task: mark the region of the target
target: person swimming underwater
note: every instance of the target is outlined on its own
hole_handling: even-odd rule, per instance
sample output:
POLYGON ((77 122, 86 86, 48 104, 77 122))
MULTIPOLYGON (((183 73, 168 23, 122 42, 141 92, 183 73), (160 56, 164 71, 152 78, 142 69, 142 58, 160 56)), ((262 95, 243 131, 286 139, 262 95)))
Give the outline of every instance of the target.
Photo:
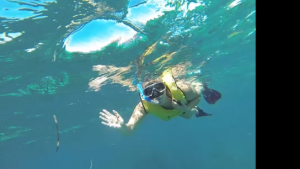
POLYGON ((206 113, 201 109, 196 106, 200 103, 201 95, 202 94, 205 100, 210 104, 215 104, 221 97, 221 93, 215 90, 211 89, 199 82, 193 82, 196 84, 189 84, 181 80, 175 81, 172 75, 172 69, 166 69, 159 78, 146 82, 137 84, 141 101, 137 105, 134 110, 127 124, 125 124, 123 119, 117 111, 113 110, 113 114, 104 109, 100 114, 99 118, 103 119, 102 124, 115 128, 119 128, 124 135, 131 135, 137 127, 148 114, 154 115, 162 120, 167 121, 173 118, 178 116, 189 120, 192 116, 199 117, 207 116, 211 116, 211 114, 206 113))

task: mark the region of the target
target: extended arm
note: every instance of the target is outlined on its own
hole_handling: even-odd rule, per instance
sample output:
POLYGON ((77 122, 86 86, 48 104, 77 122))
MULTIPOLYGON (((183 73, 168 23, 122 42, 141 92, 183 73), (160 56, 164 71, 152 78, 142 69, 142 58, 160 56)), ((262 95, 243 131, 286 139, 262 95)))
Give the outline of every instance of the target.
POLYGON ((131 135, 138 125, 139 125, 146 115, 147 114, 141 102, 135 107, 135 108, 130 119, 129 120, 127 124, 125 124, 123 119, 119 114, 117 111, 113 110, 113 112, 115 114, 112 114, 103 108, 103 112, 98 113, 100 114, 99 118, 103 119, 102 124, 109 126, 109 127, 118 128, 120 129, 122 134, 127 136, 131 135))
POLYGON ((123 124, 121 127, 121 130, 122 134, 128 136, 133 134, 133 133, 136 129, 141 123, 144 118, 145 118, 147 114, 141 102, 135 107, 135 108, 127 124, 123 124))

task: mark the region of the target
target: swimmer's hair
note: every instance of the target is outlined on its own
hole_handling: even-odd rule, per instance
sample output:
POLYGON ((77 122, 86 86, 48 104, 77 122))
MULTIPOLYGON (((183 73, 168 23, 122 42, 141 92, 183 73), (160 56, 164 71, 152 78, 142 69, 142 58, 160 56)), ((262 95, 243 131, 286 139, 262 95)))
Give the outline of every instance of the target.
POLYGON ((161 82, 161 79, 159 78, 155 79, 154 79, 144 82, 142 85, 143 89, 144 88, 152 84, 156 83, 161 82))

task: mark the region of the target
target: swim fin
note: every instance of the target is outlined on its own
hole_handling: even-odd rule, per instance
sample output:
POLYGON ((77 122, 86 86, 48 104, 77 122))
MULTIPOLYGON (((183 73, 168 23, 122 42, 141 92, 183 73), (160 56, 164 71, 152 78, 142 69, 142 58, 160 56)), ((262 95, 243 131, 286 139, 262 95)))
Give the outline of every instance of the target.
POLYGON ((213 114, 209 114, 205 112, 201 109, 198 107, 196 107, 198 111, 198 114, 197 112, 196 117, 210 116, 213 114))
POLYGON ((211 89, 207 88, 209 87, 204 86, 204 91, 202 93, 204 98, 207 102, 207 103, 211 104, 215 104, 221 97, 221 93, 215 90, 211 89))

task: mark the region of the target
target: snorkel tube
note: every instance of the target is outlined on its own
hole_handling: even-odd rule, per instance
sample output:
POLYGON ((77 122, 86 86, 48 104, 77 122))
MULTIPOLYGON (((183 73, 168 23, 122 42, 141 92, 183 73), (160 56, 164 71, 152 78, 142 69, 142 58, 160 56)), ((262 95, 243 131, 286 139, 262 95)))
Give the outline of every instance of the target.
POLYGON ((147 101, 153 104, 158 104, 160 103, 156 100, 153 100, 148 97, 144 95, 142 85, 142 83, 138 83, 137 86, 138 89, 142 98, 147 101))

